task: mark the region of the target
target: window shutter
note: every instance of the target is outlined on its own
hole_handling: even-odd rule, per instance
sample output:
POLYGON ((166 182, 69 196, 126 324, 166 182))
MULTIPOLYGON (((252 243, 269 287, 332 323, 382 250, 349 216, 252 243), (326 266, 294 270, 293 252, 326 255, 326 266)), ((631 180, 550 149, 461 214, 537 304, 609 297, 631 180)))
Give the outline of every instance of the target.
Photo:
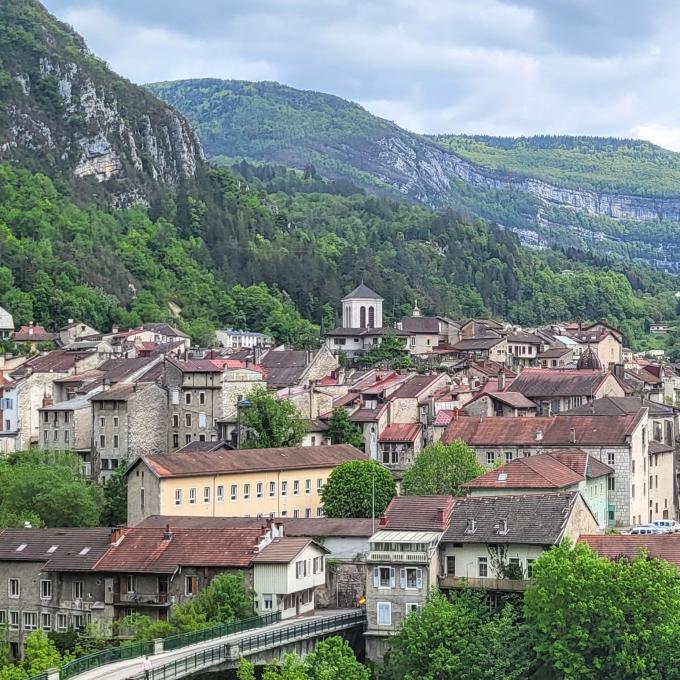
POLYGON ((394 567, 390 567, 390 587, 394 588, 395 587, 396 579, 396 571, 394 567))
POLYGON ((418 568, 416 574, 416 585, 418 589, 421 589, 423 585, 422 574, 422 569, 418 568))
POLYGON ((193 576, 192 581, 192 595, 194 595, 194 596, 198 594, 198 578, 193 576))
POLYGON ((379 568, 375 567, 373 571, 373 584, 375 588, 378 588, 380 584, 379 568))
POLYGON ((406 577, 406 570, 407 569, 404 568, 400 569, 400 588, 405 589, 407 584, 406 577))

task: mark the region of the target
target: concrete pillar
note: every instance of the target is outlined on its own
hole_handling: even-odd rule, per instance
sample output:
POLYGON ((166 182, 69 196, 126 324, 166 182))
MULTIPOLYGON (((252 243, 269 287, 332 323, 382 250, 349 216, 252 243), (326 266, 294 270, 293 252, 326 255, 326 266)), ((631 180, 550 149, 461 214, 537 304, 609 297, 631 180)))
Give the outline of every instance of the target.
POLYGON ((164 646, 163 639, 154 639, 153 642, 153 655, 161 654, 164 650, 164 646))
POLYGON ((47 680, 60 680, 60 669, 58 668, 51 668, 47 670, 47 680))
POLYGON ((240 652, 240 648, 238 644, 229 645, 231 644, 225 644, 225 656, 226 660, 233 661, 239 659, 241 655, 240 652))

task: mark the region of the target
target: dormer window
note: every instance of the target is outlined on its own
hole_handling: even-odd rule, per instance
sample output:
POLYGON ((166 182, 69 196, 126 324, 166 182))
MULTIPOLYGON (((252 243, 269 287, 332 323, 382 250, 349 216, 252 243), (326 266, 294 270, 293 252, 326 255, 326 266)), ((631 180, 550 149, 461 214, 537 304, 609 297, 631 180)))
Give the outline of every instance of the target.
POLYGON ((506 519, 502 519, 498 521, 498 522, 495 526, 496 530, 498 534, 503 535, 507 534, 508 530, 507 520, 506 519))
POLYGON ((471 518, 467 518, 467 525, 465 531, 466 534, 472 534, 476 532, 476 523, 475 519, 471 518))

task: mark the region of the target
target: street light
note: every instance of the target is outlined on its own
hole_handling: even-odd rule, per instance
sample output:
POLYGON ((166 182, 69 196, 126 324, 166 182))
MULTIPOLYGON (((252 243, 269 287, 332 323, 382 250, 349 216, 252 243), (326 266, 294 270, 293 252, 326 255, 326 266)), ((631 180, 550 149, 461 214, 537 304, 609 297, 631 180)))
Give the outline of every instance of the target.
POLYGON ((237 416, 237 420, 236 443, 236 450, 240 449, 241 443, 241 436, 240 413, 242 408, 247 408, 251 406, 252 402, 246 399, 242 399, 236 403, 237 416))

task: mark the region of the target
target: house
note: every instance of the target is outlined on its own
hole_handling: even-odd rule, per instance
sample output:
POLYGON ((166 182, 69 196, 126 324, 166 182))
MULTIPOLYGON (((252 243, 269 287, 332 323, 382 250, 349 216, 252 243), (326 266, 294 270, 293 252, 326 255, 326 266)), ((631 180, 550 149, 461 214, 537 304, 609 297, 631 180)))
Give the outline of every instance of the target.
POLYGON ((624 379, 626 383, 637 396, 660 403, 664 402, 664 370, 663 366, 656 364, 646 363, 643 365, 638 364, 634 369, 626 369, 624 375, 624 379))
POLYGON ((378 437, 379 451, 379 461, 389 468, 399 480, 402 476, 404 470, 411 465, 423 447, 422 425, 420 423, 402 424, 393 423, 384 428, 378 437))
POLYGON ((437 579, 439 572, 439 543, 449 523, 454 500, 449 496, 399 496, 393 498, 380 521, 376 532, 370 537, 370 548, 367 558, 368 574, 366 584, 366 611, 367 621, 365 633, 366 655, 369 660, 377 660, 383 657, 386 650, 387 637, 395 632, 410 612, 421 608, 431 590, 437 587, 437 579))
MULTIPOLYGON (((499 460, 503 461, 560 450, 579 448, 615 470, 609 481, 608 523, 624 527, 641 522, 643 517, 648 517, 650 509, 648 487, 649 435, 648 409, 642 408, 636 413, 614 416, 587 416, 583 415, 539 416, 532 418, 484 418, 461 416, 452 419, 441 439, 444 444, 462 440, 474 449, 481 464, 491 467, 499 460)), ((669 501, 669 514, 673 505, 669 501)))
POLYGON ((482 390, 474 398, 465 405, 464 409, 465 415, 478 416, 500 416, 515 417, 536 416, 538 409, 538 405, 519 392, 513 391, 488 391, 482 390))
POLYGON ((41 433, 40 444, 41 448, 56 450, 70 450, 78 453, 84 464, 84 473, 88 475, 92 474, 92 460, 91 456, 92 442, 92 416, 90 400, 86 397, 81 397, 51 404, 47 400, 39 411, 41 423, 41 433))
POLYGON ((606 396, 619 397, 626 396, 627 390, 621 381, 610 371, 604 371, 598 368, 557 369, 527 368, 522 371, 512 382, 509 388, 514 392, 520 393, 538 405, 540 414, 545 415, 557 413, 567 410, 606 396))
POLYGON ((256 594, 256 612, 261 615, 277 612, 281 612, 281 618, 285 619, 306 614, 313 614, 315 607, 315 590, 325 584, 325 558, 329 551, 311 538, 284 536, 273 540, 253 557, 253 581, 256 594))
POLYGON ((95 329, 84 323, 74 321, 74 319, 68 319, 68 323, 60 328, 56 335, 56 339, 59 346, 64 347, 68 346, 82 338, 99 335, 100 333, 95 329))
POLYGON ((667 334, 673 330, 673 328, 670 324, 664 323, 652 323, 649 327, 649 332, 652 334, 660 334, 664 335, 667 334))
POLYGON ((471 496, 519 495, 551 492, 560 493, 575 491, 579 492, 587 503, 601 528, 608 526, 608 500, 609 478, 614 472, 612 468, 580 449, 565 449, 542 454, 508 460, 505 464, 467 482, 465 486, 471 496))
POLYGON ((562 368, 570 366, 573 363, 575 363, 573 348, 567 347, 549 347, 549 348, 539 353, 537 357, 538 362, 542 368, 562 368))
POLYGON ((18 417, 16 389, 16 383, 10 378, 9 371, 0 370, 0 455, 10 453, 16 451, 16 442, 18 434, 18 417))
POLYGON ((320 492, 330 473, 337 465, 350 460, 366 460, 366 455, 349 444, 323 446, 238 450, 165 455, 142 456, 130 465, 126 472, 128 487, 128 523, 135 524, 150 515, 230 516, 239 515, 251 516, 306 517, 322 516, 323 511, 320 492))
POLYGON ((524 367, 527 366, 535 366, 537 363, 537 358, 543 348, 544 342, 539 336, 529 333, 517 331, 506 335, 507 344, 508 360, 514 366, 524 367))
POLYGON ((4 308, 0 307, 0 339, 9 338, 14 331, 14 323, 12 315, 4 308))
POLYGON ((473 360, 487 360, 501 363, 505 363, 508 358, 508 347, 506 338, 499 336, 493 336, 491 337, 476 337, 468 339, 464 339, 455 344, 453 348, 461 355, 473 360))
POLYGON ((298 385, 307 386, 312 382, 317 382, 339 368, 338 358, 325 346, 316 351, 308 350, 297 350, 273 349, 263 354, 259 364, 264 368, 266 384, 271 388, 279 389, 298 385))
POLYGON ((441 574, 438 586, 444 590, 480 588, 490 591, 523 591, 532 575, 533 564, 544 551, 566 539, 575 542, 582 533, 597 533, 598 527, 595 517, 579 492, 574 491, 566 493, 542 493, 527 495, 501 495, 458 498, 454 499, 450 522, 440 541, 441 574))
POLYGON ((461 325, 460 330, 461 339, 481 338, 482 337, 500 336, 504 330, 504 325, 494 320, 486 319, 471 319, 461 325))
POLYGON ((620 330, 604 322, 599 322, 574 330, 568 330, 564 333, 578 343, 578 353, 582 353, 587 349, 592 349, 604 366, 610 363, 620 364, 622 360, 623 339, 620 330))
POLYGON ((223 347, 235 349, 261 347, 269 347, 273 345, 273 338, 269 335, 257 332, 240 330, 229 328, 222 330, 217 330, 215 333, 216 340, 223 347))
POLYGON ((56 337, 54 333, 48 332, 42 325, 35 325, 32 321, 27 325, 21 326, 20 329, 11 333, 10 337, 13 342, 22 344, 28 346, 31 353, 36 352, 38 343, 53 343, 56 337))

